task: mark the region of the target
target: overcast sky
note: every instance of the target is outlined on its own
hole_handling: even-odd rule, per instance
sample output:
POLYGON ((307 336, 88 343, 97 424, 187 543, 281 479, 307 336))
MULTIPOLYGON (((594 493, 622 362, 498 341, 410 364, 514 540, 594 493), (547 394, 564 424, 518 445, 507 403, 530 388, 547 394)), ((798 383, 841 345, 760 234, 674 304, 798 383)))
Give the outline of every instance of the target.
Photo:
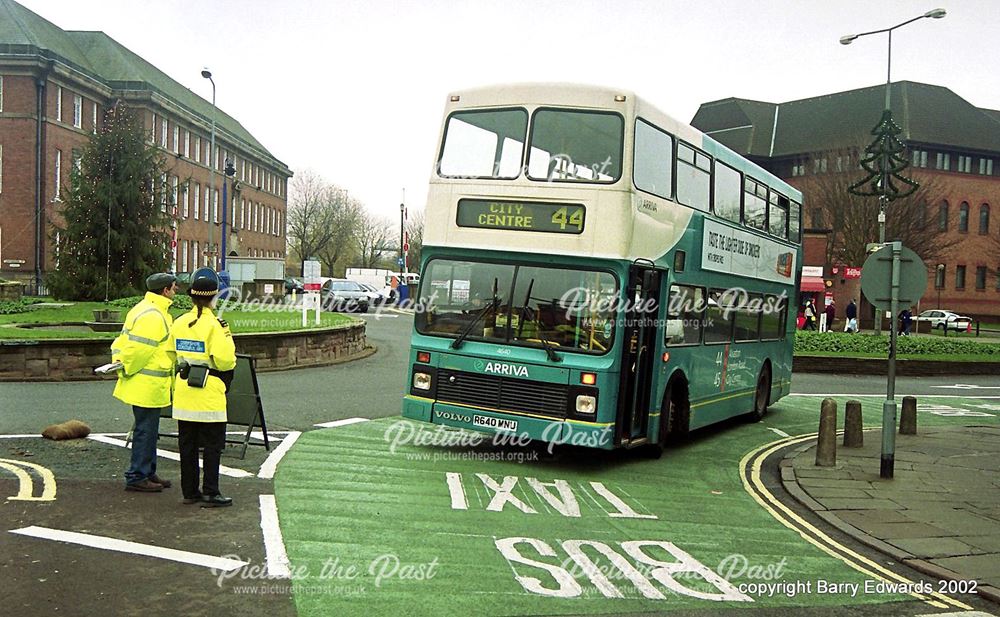
POLYGON ((1000 16, 996 0, 662 0, 458 1, 418 2, 371 0, 17 0, 65 30, 101 30, 203 97, 211 99, 211 85, 199 75, 206 65, 214 72, 219 107, 240 121, 267 148, 295 172, 309 169, 344 187, 374 211, 396 217, 404 186, 408 207, 423 208, 445 97, 452 90, 513 81, 563 81, 613 86, 634 91, 679 120, 689 122, 701 103, 732 96, 781 103, 885 82, 887 35, 865 37, 846 47, 837 43, 841 35, 886 28, 941 6, 949 12, 943 20, 923 19, 893 32, 892 78, 945 86, 977 106, 1000 110, 1000 64, 997 50, 1000 16))

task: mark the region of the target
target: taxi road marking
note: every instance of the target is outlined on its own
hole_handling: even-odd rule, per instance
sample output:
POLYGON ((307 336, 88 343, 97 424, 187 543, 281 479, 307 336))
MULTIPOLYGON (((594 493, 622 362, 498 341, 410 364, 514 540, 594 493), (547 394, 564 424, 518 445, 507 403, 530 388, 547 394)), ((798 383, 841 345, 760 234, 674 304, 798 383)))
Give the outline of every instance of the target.
POLYGON ((220 557, 121 540, 104 536, 93 535, 35 526, 11 530, 9 533, 91 547, 100 549, 152 557, 209 568, 218 571, 228 572, 246 566, 249 562, 228 558, 220 557))
POLYGON ((19 489, 17 494, 7 498, 11 500, 32 501, 54 501, 56 497, 56 482, 53 474, 49 469, 37 464, 25 461, 6 459, 0 459, 0 467, 13 473, 19 481, 19 489), (33 497, 34 485, 32 478, 25 468, 35 471, 41 476, 43 483, 43 489, 41 495, 37 497, 33 497))

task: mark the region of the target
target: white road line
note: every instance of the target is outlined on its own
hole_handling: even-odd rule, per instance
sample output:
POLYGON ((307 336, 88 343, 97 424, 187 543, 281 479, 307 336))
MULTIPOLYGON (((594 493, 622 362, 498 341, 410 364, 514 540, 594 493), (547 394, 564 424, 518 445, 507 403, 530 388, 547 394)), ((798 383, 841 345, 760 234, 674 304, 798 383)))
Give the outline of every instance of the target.
MULTIPOLYGON (((237 478, 253 477, 253 473, 241 469, 220 465, 219 471, 221 475, 237 478)), ((112 438, 99 434, 92 434, 87 438, 99 442, 131 449, 124 440, 112 438)), ((180 461, 180 454, 168 450, 159 449, 155 450, 158 456, 176 461, 180 461)))
MULTIPOLYGON (((887 397, 885 393, 877 394, 859 394, 837 393, 793 393, 788 395, 791 397, 839 397, 868 398, 872 397, 883 398, 887 397)), ((915 395, 910 395, 920 399, 948 398, 953 399, 981 399, 985 400, 990 399, 1000 399, 1000 396, 961 395, 957 394, 945 395, 936 395, 919 394, 915 395)), ((897 393, 894 398, 900 400, 906 395, 897 393)))
POLYGON ((144 544, 102 536, 60 530, 36 526, 10 530, 10 533, 86 546, 100 549, 159 558, 228 572, 247 565, 244 561, 144 544))
POLYGON ((257 476, 261 478, 265 478, 269 479, 273 478, 277 465, 299 437, 302 433, 297 431, 292 431, 287 436, 271 453, 262 465, 257 476))
POLYGON ((264 541, 268 577, 291 578, 290 563, 285 548, 279 524, 278 514, 274 495, 267 495, 261 494, 259 498, 261 517, 261 525, 264 541))
POLYGON ((787 433, 779 429, 771 427, 769 427, 769 430, 784 438, 790 437, 791 436, 787 433))
POLYGON ((330 428, 342 426, 369 421, 371 419, 365 418, 357 418, 357 417, 322 423, 314 424, 315 427, 330 428))

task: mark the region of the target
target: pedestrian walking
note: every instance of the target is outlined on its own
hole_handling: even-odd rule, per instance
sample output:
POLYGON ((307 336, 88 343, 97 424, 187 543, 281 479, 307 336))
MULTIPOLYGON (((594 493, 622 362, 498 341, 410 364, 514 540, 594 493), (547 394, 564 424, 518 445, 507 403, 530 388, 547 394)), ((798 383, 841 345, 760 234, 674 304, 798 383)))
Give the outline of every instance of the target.
POLYGON ((134 419, 130 465, 125 473, 125 489, 131 491, 158 492, 171 486, 171 482, 158 477, 156 473, 156 447, 161 410, 171 405, 171 379, 174 370, 175 356, 170 341, 172 319, 167 310, 172 303, 177 290, 175 277, 167 273, 156 273, 146 279, 147 292, 142 300, 128 312, 121 333, 112 344, 112 361, 122 363, 113 396, 132 406, 134 419))
POLYGON ((900 312, 899 317, 899 322, 898 333, 903 336, 909 336, 912 323, 912 314, 908 308, 900 312))
POLYGON ((858 331, 857 314, 857 306, 855 300, 853 297, 845 311, 846 322, 845 327, 845 332, 855 333, 858 331))
POLYGON ((816 308, 811 299, 806 301, 803 313, 806 321, 805 325, 805 329, 816 331, 816 308))
POLYGON ((826 331, 832 331, 832 327, 835 316, 836 310, 835 304, 832 302, 826 306, 824 311, 826 318, 826 331))
POLYGON ((227 414, 226 392, 231 382, 236 363, 235 348, 228 325, 224 320, 216 318, 213 311, 219 288, 218 277, 210 268, 202 268, 194 273, 189 291, 195 308, 177 319, 171 331, 176 351, 179 369, 174 384, 174 402, 172 415, 178 422, 178 443, 181 460, 181 483, 184 504, 200 503, 203 507, 223 507, 232 505, 232 499, 221 494, 219 487, 219 471, 221 454, 225 445, 227 414), (198 447, 203 449, 203 471, 199 490, 198 447))

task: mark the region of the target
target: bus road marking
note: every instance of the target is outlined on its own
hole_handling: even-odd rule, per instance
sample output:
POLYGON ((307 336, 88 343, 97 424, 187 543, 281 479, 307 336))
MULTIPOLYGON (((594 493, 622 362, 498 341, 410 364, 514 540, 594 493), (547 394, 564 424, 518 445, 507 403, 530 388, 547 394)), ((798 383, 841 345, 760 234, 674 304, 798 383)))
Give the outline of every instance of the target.
POLYGON ((770 431, 771 431, 783 438, 787 438, 791 436, 787 433, 777 428, 772 427, 768 427, 770 431))
MULTIPOLYGON (((739 472, 744 488, 757 503, 782 524, 822 551, 865 575, 883 582, 916 586, 915 582, 869 559, 838 542, 798 515, 778 500, 763 483, 761 476, 762 463, 773 453, 783 448, 816 439, 817 434, 813 433, 779 440, 759 447, 746 454, 740 462, 739 472)), ((923 594, 911 591, 908 594, 936 608, 947 608, 951 606, 965 610, 972 610, 971 606, 940 593, 923 594)))
POLYGON ((145 544, 108 537, 61 530, 37 526, 30 526, 9 531, 14 534, 51 540, 106 550, 146 556, 210 568, 214 570, 227 572, 246 566, 250 562, 145 544))
POLYGON ((25 501, 54 501, 56 497, 56 482, 53 473, 45 467, 31 462, 7 459, 0 459, 0 467, 9 471, 17 477, 19 484, 19 489, 17 494, 6 499, 12 500, 25 501), (42 478, 42 494, 37 497, 33 496, 34 490, 34 481, 26 469, 34 471, 42 478))
MULTIPOLYGON (((131 450, 131 444, 128 444, 123 440, 108 437, 102 434, 91 434, 86 438, 99 442, 126 448, 131 450)), ((220 465, 219 469, 219 473, 228 477, 240 478, 253 477, 252 473, 241 469, 220 465)), ((157 456, 180 462, 180 457, 179 453, 157 448, 156 452, 157 456)))

